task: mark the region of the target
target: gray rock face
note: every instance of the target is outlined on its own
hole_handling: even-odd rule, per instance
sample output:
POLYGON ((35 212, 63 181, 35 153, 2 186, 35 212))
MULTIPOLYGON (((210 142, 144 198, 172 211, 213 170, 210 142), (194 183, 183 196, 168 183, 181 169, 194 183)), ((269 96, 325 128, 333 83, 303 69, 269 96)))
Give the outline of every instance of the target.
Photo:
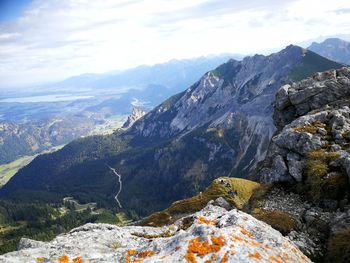
POLYGON ((18 246, 18 250, 33 248, 36 248, 41 246, 45 243, 44 242, 33 240, 26 238, 21 238, 21 239, 18 246))
POLYGON ((271 105, 274 99, 275 93, 282 84, 289 81, 289 73, 301 63, 305 50, 296 46, 290 46, 280 52, 268 56, 256 55, 252 57, 248 57, 240 61, 231 60, 213 71, 207 73, 195 84, 184 92, 173 97, 150 112, 146 117, 139 121, 130 129, 130 133, 157 140, 179 137, 204 127, 223 129, 232 138, 237 138, 234 142, 228 140, 228 145, 235 143, 233 161, 233 175, 246 174, 254 168, 257 162, 261 161, 265 156, 269 141, 275 129, 271 116, 273 111, 271 105))
POLYGON ((72 230, 67 234, 59 236, 50 242, 31 247, 24 246, 21 250, 0 256, 0 262, 9 263, 36 262, 68 262, 62 260, 69 260, 69 262, 84 262, 89 263, 96 262, 204 262, 208 260, 215 262, 269 262, 273 261, 290 263, 311 262, 293 243, 266 224, 257 220, 251 216, 235 209, 228 211, 220 207, 209 205, 201 211, 192 215, 194 222, 187 230, 181 229, 181 219, 171 226, 160 228, 129 226, 121 227, 104 224, 88 224, 72 230))
POLYGON ((350 130, 350 111, 349 106, 350 86, 350 68, 342 68, 342 69, 315 74, 314 76, 291 85, 285 85, 277 92, 276 97, 274 116, 274 121, 279 130, 272 138, 265 164, 260 173, 260 179, 264 182, 287 181, 301 181, 307 154, 315 150, 326 148, 331 152, 339 154, 338 160, 333 161, 333 165, 344 167, 350 176, 349 159, 349 152, 343 149, 348 149, 350 140, 347 136, 350 130))
POLYGON ((287 213, 297 222, 296 227, 286 235, 304 254, 311 258, 320 259, 325 257, 325 244, 324 239, 326 239, 329 233, 335 233, 340 229, 350 228, 350 207, 346 208, 342 211, 337 210, 330 211, 326 208, 324 209, 307 202, 299 195, 295 193, 288 192, 281 188, 275 188, 269 192, 269 194, 261 203, 261 208, 265 211, 274 211, 287 213))
POLYGON ((342 99, 350 95, 350 70, 347 68, 343 68, 335 71, 328 71, 316 74, 312 77, 293 84, 284 86, 276 92, 276 97, 274 119, 276 126, 281 130, 285 125, 290 123, 297 118, 306 114, 314 110, 318 110, 328 104, 340 104, 337 101, 342 99))
POLYGON ((143 117, 146 113, 145 111, 138 107, 134 107, 132 110, 132 112, 128 117, 126 121, 123 125, 122 128, 127 129, 131 127, 137 120, 143 117))
POLYGON ((295 153, 291 152, 287 154, 288 170, 289 174, 298 182, 301 182, 302 180, 302 175, 303 163, 300 159, 300 155, 299 155, 295 153))

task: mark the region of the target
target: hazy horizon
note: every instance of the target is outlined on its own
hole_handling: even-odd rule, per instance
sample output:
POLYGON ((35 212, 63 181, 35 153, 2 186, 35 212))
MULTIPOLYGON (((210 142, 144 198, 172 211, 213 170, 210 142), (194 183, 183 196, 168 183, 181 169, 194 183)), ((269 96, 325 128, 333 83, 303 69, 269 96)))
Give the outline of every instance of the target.
POLYGON ((179 60, 226 53, 247 55, 256 53, 265 54, 277 51, 290 44, 306 46, 313 41, 321 41, 329 37, 340 37, 345 40, 349 40, 350 24, 348 17, 350 10, 350 3, 342 0, 334 0, 332 4, 306 0, 266 1, 195 0, 190 2, 182 0, 156 0, 151 3, 143 0, 107 1, 97 2, 78 0, 52 1, 7 0, 1 1, 0 22, 0 88, 36 85, 41 83, 54 82, 73 76, 89 73, 101 73, 166 62, 173 59, 179 60))

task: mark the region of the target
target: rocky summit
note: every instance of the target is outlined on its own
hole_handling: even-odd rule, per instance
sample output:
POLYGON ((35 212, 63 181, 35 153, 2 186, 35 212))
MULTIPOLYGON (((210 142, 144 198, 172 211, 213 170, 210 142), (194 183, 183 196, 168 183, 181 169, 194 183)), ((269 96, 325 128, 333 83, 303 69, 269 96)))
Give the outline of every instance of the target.
POLYGON ((349 107, 350 87, 350 68, 342 68, 342 69, 315 74, 314 76, 299 82, 284 86, 277 92, 276 97, 274 116, 275 125, 281 130, 272 138, 272 140, 266 160, 269 162, 268 168, 264 168, 261 173, 261 180, 265 182, 282 181, 302 181, 302 173, 310 163, 312 159, 327 159, 330 163, 329 167, 326 167, 329 176, 336 176, 335 171, 345 170, 350 179, 350 155, 349 151, 350 133, 350 111, 349 107))
POLYGON ((145 115, 146 113, 145 111, 138 107, 134 107, 132 110, 132 112, 128 117, 126 121, 123 125, 122 128, 126 129, 131 127, 135 122, 136 121, 145 115))
POLYGON ((20 243, 20 250, 0 256, 0 262, 13 263, 31 262, 35 263, 42 262, 72 262, 76 263, 109 262, 236 262, 281 262, 292 263, 311 262, 301 251, 286 238, 266 224, 247 214, 234 209, 229 211, 223 208, 209 203, 205 208, 198 212, 177 221, 172 225, 159 228, 131 226, 119 227, 106 224, 88 224, 72 230, 67 234, 59 236, 47 243, 23 239, 20 243))
POLYGON ((277 92, 274 107, 274 122, 278 130, 272 138, 266 158, 259 166, 257 179, 272 186, 264 198, 260 198, 259 202, 251 208, 251 213, 262 220, 269 223, 282 231, 306 254, 319 262, 347 262, 348 255, 346 247, 350 238, 350 205, 349 201, 350 187, 350 111, 349 107, 350 89, 350 68, 344 68, 315 74, 307 79, 288 85, 284 85, 277 92))

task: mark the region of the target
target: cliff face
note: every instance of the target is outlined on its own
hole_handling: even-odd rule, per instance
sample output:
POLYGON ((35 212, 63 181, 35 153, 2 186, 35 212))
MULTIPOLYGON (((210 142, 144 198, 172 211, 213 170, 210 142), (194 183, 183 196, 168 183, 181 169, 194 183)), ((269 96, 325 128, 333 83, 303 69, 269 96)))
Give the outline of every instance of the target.
POLYGON ((126 121, 123 125, 122 128, 127 129, 131 127, 137 120, 143 117, 146 113, 145 111, 138 107, 134 107, 132 110, 132 112, 128 117, 126 121))
POLYGON ((12 263, 33 262, 135 262, 255 262, 287 262, 292 263, 311 262, 299 249, 277 231, 266 224, 257 220, 251 216, 235 209, 228 211, 223 208, 209 204, 201 211, 179 220, 172 225, 160 228, 128 226, 124 227, 102 224, 90 224, 74 229, 67 234, 57 237, 53 241, 46 243, 22 239, 19 251, 6 254, 0 257, 0 262, 12 263))
MULTIPOLYGON (((240 61, 231 60, 205 75, 196 83, 184 92, 170 99, 152 111, 144 118, 135 124, 129 133, 151 140, 161 140, 184 136, 202 127, 225 130, 231 137, 235 137, 238 143, 231 154, 234 161, 234 170, 231 174, 242 174, 249 171, 254 167, 256 162, 262 160, 266 151, 268 142, 275 129, 271 119, 272 111, 271 104, 274 98, 274 94, 281 85, 289 81, 289 74, 300 65, 306 51, 296 46, 290 46, 280 52, 268 56, 256 55, 252 57, 248 57, 240 61)), ((220 150, 225 151, 225 145, 215 145, 220 150)))
POLYGON ((332 71, 328 71, 314 75, 313 77, 291 85, 285 85, 277 92, 275 105, 274 118, 275 123, 279 130, 272 139, 267 158, 267 162, 259 175, 263 182, 288 181, 294 181, 301 182, 303 179, 303 174, 308 168, 312 169, 310 162, 314 159, 326 159, 330 162, 326 167, 322 166, 327 177, 335 176, 334 172, 344 172, 350 177, 349 161, 350 153, 349 149, 350 135, 350 120, 349 116, 350 112, 349 106, 350 98, 350 68, 341 68, 343 69, 332 71))
POLYGON ((87 134, 93 130, 98 121, 91 118, 68 116, 63 117, 53 117, 40 122, 28 122, 24 124, 4 121, 0 121, 0 164, 8 163, 24 155, 33 155, 58 145, 65 144, 75 139, 87 134))
POLYGON ((309 78, 299 82, 284 86, 277 92, 274 107, 274 120, 278 130, 272 138, 265 161, 259 165, 258 178, 265 183, 282 183, 283 188, 273 187, 257 205, 253 206, 251 211, 258 218, 264 218, 274 224, 271 217, 279 213, 287 213, 296 223, 287 233, 288 237, 295 242, 303 252, 319 262, 346 262, 349 255, 345 253, 348 242, 338 243, 339 236, 344 236, 345 240, 349 240, 350 236, 350 183, 350 108, 350 68, 341 69, 318 73, 309 78))

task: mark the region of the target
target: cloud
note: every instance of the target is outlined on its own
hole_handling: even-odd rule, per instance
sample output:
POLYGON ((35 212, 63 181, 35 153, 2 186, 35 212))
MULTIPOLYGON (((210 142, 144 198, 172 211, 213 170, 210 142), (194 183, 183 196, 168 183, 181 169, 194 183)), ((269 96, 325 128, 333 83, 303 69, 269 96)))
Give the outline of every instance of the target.
POLYGON ((175 58, 179 59, 219 53, 263 53, 280 48, 291 43, 296 43, 329 35, 348 34, 350 30, 350 23, 347 12, 350 8, 350 2, 343 0, 334 0, 330 6, 327 2, 312 0, 289 0, 285 1, 269 0, 152 0, 107 0, 101 1, 79 0, 34 0, 17 20, 0 23, 0 87, 30 84, 37 82, 58 80, 70 76, 90 72, 102 72, 126 68, 144 64, 151 64, 165 61, 175 58))
POLYGON ((335 9, 335 13, 338 14, 346 14, 350 13, 350 8, 345 8, 336 10, 335 9))

